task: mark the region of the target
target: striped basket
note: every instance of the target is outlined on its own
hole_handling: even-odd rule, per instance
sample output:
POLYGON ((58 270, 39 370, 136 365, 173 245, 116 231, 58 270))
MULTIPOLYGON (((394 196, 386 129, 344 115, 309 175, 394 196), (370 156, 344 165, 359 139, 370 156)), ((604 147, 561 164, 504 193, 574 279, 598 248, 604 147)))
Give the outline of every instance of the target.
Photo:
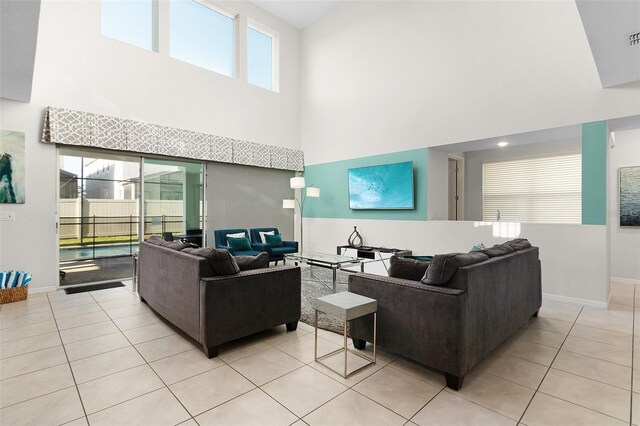
POLYGON ((28 295, 28 284, 23 286, 5 289, 0 289, 0 304, 4 304, 9 303, 26 300, 28 295))

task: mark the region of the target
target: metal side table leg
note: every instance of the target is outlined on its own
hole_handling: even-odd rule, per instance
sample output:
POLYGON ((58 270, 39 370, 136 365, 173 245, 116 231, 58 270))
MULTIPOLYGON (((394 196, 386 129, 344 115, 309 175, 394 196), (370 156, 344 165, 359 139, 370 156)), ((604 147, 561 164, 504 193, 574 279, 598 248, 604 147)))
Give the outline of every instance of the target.
POLYGON ((333 279, 333 284, 332 289, 333 287, 333 293, 336 293, 337 287, 337 267, 335 266, 332 267, 333 279))

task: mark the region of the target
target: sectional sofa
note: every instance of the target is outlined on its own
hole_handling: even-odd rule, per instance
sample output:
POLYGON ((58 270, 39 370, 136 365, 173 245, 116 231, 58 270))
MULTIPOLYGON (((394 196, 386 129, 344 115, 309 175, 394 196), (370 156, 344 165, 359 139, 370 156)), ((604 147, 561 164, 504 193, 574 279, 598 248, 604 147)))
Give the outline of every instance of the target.
MULTIPOLYGON (((483 253, 435 255, 422 280, 414 275, 411 279, 363 274, 354 274, 349 277, 349 291, 376 299, 378 304, 378 345, 388 351, 398 353, 444 373, 448 387, 458 390, 462 385, 465 374, 499 345, 536 315, 541 305, 541 267, 538 247, 533 247, 525 240, 518 240, 487 250, 483 253)), ((372 319, 366 317, 350 322, 350 333, 356 348, 364 349, 366 341, 373 342, 372 319)))

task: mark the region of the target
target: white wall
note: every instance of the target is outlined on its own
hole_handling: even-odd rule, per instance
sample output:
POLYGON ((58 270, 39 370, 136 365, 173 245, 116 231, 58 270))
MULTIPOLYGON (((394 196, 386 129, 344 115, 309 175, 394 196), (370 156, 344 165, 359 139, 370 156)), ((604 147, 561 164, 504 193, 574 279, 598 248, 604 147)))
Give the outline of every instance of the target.
POLYGON ((483 163, 554 155, 573 154, 579 154, 581 151, 581 138, 571 139, 515 146, 509 146, 502 148, 465 152, 465 219, 483 221, 482 180, 482 167, 483 163))
MULTIPOLYGON (((32 272, 34 278, 32 288, 57 285, 58 268, 56 249, 56 184, 57 168, 55 147, 40 143, 41 131, 45 108, 50 105, 99 113, 274 145, 300 149, 300 32, 247 2, 226 2, 229 6, 241 13, 243 21, 248 16, 278 31, 280 43, 280 92, 276 93, 247 84, 242 78, 230 78, 168 57, 168 1, 160 1, 160 53, 150 52, 100 35, 100 1, 42 1, 31 103, 27 104, 2 100, 0 104, 1 129, 26 132, 26 204, 0 207, 16 213, 16 221, 0 222, 0 269, 19 268, 32 272)), ((239 46, 246 44, 246 35, 241 32, 239 46)))
MULTIPOLYGON (((640 84, 636 83, 606 90, 602 88, 575 2, 399 2, 347 2, 336 11, 304 31, 302 35, 302 87, 301 140, 307 165, 418 148, 437 146, 640 114, 640 84)), ((525 235, 542 248, 545 292, 603 302, 607 292, 607 242, 605 226, 524 224, 525 235)), ((486 239, 483 232, 463 222, 360 221, 368 244, 404 247, 427 253, 469 249, 472 244, 486 239)), ((318 249, 331 250, 347 234, 354 221, 305 219, 306 241, 315 241, 318 249)), ((467 185, 474 178, 466 177, 467 185)))
MULTIPOLYGON (((607 276, 605 264, 602 259, 606 258, 606 228, 601 226, 565 225, 522 223, 520 237, 529 239, 532 244, 539 247, 542 267, 542 279, 543 293, 550 295, 603 303, 607 301, 607 276)), ((307 218, 305 222, 305 239, 310 250, 335 254, 336 246, 347 237, 355 224, 368 245, 391 247, 412 250, 414 255, 428 255, 469 251, 474 244, 483 243, 487 246, 504 242, 512 238, 493 237, 492 226, 476 226, 470 221, 398 221, 362 220, 355 222, 351 219, 329 219, 307 218)), ((367 265, 367 270, 374 270, 376 265, 367 265)))
POLYGON ((606 90, 601 88, 597 72, 575 3, 570 1, 546 2, 532 1, 502 2, 398 2, 394 1, 364 2, 349 2, 302 33, 302 144, 307 164, 311 164, 532 131, 640 113, 640 84, 635 84, 606 90))
POLYGON ((608 223, 609 227, 610 241, 611 277, 620 278, 635 280, 640 284, 640 228, 634 227, 619 227, 619 181, 618 168, 623 167, 640 165, 640 129, 623 131, 615 132, 615 147, 608 149, 608 186, 609 208, 608 223))

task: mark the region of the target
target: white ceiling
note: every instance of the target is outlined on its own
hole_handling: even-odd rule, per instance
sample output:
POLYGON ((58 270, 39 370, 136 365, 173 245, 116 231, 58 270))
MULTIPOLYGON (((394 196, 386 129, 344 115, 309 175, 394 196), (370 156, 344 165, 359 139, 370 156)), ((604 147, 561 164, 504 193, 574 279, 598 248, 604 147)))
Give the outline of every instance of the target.
MULTIPOLYGON (((449 153, 460 153, 498 148, 497 143, 503 141, 508 142, 510 147, 515 146, 577 138, 581 138, 582 128, 580 124, 523 133, 458 143, 432 147, 449 153)), ((608 130, 614 132, 640 128, 640 115, 623 117, 607 120, 608 130)))
POLYGON ((562 140, 581 137, 581 125, 576 124, 568 126, 561 127, 505 136, 488 138, 484 139, 433 147, 437 149, 452 153, 459 153, 498 148, 497 143, 503 141, 508 142, 510 147, 514 146, 545 142, 562 140))
POLYGON ((248 0, 253 4, 289 24, 301 30, 305 29, 337 8, 337 7, 346 0, 337 1, 327 0, 328 1, 308 0, 291 0, 287 1, 279 0, 248 0))
POLYGON ((629 34, 640 32, 640 1, 634 0, 629 1, 611 0, 607 1, 577 0, 576 2, 601 81, 602 87, 610 87, 640 80, 640 42, 633 46, 629 46, 629 34))

